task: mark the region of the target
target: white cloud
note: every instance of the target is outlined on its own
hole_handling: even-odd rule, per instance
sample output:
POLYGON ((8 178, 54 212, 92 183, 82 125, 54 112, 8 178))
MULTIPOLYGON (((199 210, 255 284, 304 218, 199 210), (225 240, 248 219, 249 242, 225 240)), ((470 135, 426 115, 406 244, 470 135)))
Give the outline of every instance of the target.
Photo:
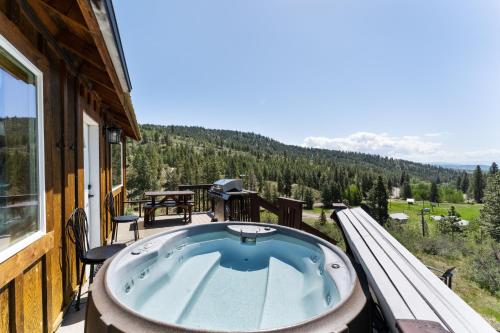
POLYGON ((380 155, 422 162, 439 162, 476 163, 496 160, 500 162, 500 149, 485 149, 474 151, 459 152, 450 150, 440 142, 435 141, 439 136, 446 135, 450 133, 429 133, 422 136, 391 136, 386 133, 357 132, 344 137, 337 137, 333 138, 323 137, 306 137, 302 145, 308 147, 347 151, 353 151, 380 155))
POLYGON ((423 135, 426 137, 441 137, 450 135, 452 133, 446 132, 436 132, 432 133, 427 133, 423 135))
POLYGON ((304 139, 304 146, 310 147, 350 151, 354 151, 378 154, 389 156, 397 156, 417 154, 431 154, 436 152, 440 148, 441 143, 424 140, 418 136, 404 136, 400 137, 390 136, 384 132, 380 134, 367 132, 357 132, 345 137, 330 138, 324 137, 308 137, 304 139))

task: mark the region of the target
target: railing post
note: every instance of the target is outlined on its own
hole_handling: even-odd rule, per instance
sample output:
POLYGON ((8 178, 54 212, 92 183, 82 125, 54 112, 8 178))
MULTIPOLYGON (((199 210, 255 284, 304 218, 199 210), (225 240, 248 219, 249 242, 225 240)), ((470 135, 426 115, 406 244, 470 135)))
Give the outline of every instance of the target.
POLYGON ((208 195, 208 191, 212 185, 210 184, 198 184, 190 185, 184 184, 178 186, 178 190, 190 190, 194 192, 193 201, 193 206, 194 204, 193 211, 196 212, 207 211, 210 207, 210 199, 208 195))
POLYGON ((302 216, 302 211, 303 201, 296 200, 284 197, 278 198, 279 213, 278 220, 278 224, 281 225, 299 229, 301 228, 302 216))
POLYGON ((249 195, 249 199, 250 207, 249 211, 250 215, 250 221, 253 222, 260 222, 260 206, 259 202, 258 193, 253 191, 248 191, 249 195))

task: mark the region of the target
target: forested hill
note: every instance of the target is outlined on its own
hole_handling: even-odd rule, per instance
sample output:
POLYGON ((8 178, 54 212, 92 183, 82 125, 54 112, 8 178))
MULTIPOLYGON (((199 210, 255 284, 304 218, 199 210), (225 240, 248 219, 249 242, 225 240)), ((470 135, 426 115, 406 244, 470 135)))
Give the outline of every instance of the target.
MULTIPOLYGON (((132 178, 137 168, 150 168, 153 173, 158 172, 152 181, 157 182, 148 186, 172 187, 180 183, 210 183, 221 177, 235 177, 245 174, 248 187, 263 191, 267 181, 275 182, 281 194, 291 194, 291 184, 297 184, 319 190, 326 186, 331 188, 337 195, 341 195, 351 184, 356 186, 365 194, 371 187, 376 176, 382 175, 390 185, 401 184, 403 172, 408 178, 432 181, 438 179, 442 182, 454 181, 460 172, 455 170, 425 164, 361 153, 308 148, 284 144, 277 141, 257 134, 226 130, 216 130, 199 127, 147 125, 140 125, 143 137, 142 142, 130 142, 128 147, 129 165, 132 178)), ((132 182, 133 187, 136 180, 131 178, 132 182)))

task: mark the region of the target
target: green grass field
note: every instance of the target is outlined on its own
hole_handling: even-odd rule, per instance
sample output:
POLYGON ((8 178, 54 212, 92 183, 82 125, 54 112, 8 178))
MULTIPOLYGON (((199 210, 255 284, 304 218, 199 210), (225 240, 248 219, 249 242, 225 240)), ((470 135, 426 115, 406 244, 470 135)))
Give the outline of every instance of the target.
POLYGON ((429 218, 432 215, 442 215, 447 216, 451 206, 454 206, 456 210, 461 216, 461 218, 466 220, 471 221, 479 217, 483 204, 460 204, 440 203, 439 206, 432 207, 428 201, 422 203, 422 201, 418 201, 413 205, 408 205, 406 201, 393 199, 389 201, 389 213, 397 213, 399 212, 407 214, 409 218, 408 224, 421 224, 421 218, 420 214, 422 207, 430 208, 431 209, 430 213, 425 215, 425 219, 429 225, 429 229, 432 233, 435 229, 434 226, 435 222, 429 218))
MULTIPOLYGON (((302 211, 306 213, 317 214, 317 215, 321 214, 321 212, 322 208, 320 207, 313 207, 313 209, 305 209, 302 211)), ((331 215, 332 211, 332 209, 325 209, 325 213, 327 216, 328 217, 331 215)))

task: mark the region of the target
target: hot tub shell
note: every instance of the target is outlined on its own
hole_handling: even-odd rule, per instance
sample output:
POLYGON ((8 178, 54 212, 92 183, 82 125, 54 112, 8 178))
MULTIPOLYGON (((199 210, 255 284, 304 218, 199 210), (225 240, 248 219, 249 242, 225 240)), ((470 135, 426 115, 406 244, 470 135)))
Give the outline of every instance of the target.
MULTIPOLYGON (((351 263, 347 256, 337 247, 317 237, 295 229, 274 225, 269 225, 261 223, 241 223, 237 222, 221 223, 217 222, 203 225, 190 226, 152 236, 135 243, 124 251, 131 251, 149 242, 155 238, 185 230, 200 233, 225 230, 229 226, 241 225, 248 226, 256 226, 262 228, 268 227, 286 235, 325 246, 341 258, 352 277, 354 282, 349 294, 331 309, 309 320, 290 326, 265 330, 259 330, 255 332, 367 332, 371 330, 371 323, 367 297, 362 288, 351 263)), ((98 332, 208 332, 216 332, 211 330, 195 329, 164 322, 157 321, 146 317, 132 310, 118 301, 114 296, 107 285, 106 275, 110 265, 119 255, 107 261, 99 271, 89 291, 86 313, 85 332, 89 333, 98 332)), ((166 300, 166 302, 175 302, 175 300, 166 300)), ((232 310, 228 309, 229 316, 232 310)))

